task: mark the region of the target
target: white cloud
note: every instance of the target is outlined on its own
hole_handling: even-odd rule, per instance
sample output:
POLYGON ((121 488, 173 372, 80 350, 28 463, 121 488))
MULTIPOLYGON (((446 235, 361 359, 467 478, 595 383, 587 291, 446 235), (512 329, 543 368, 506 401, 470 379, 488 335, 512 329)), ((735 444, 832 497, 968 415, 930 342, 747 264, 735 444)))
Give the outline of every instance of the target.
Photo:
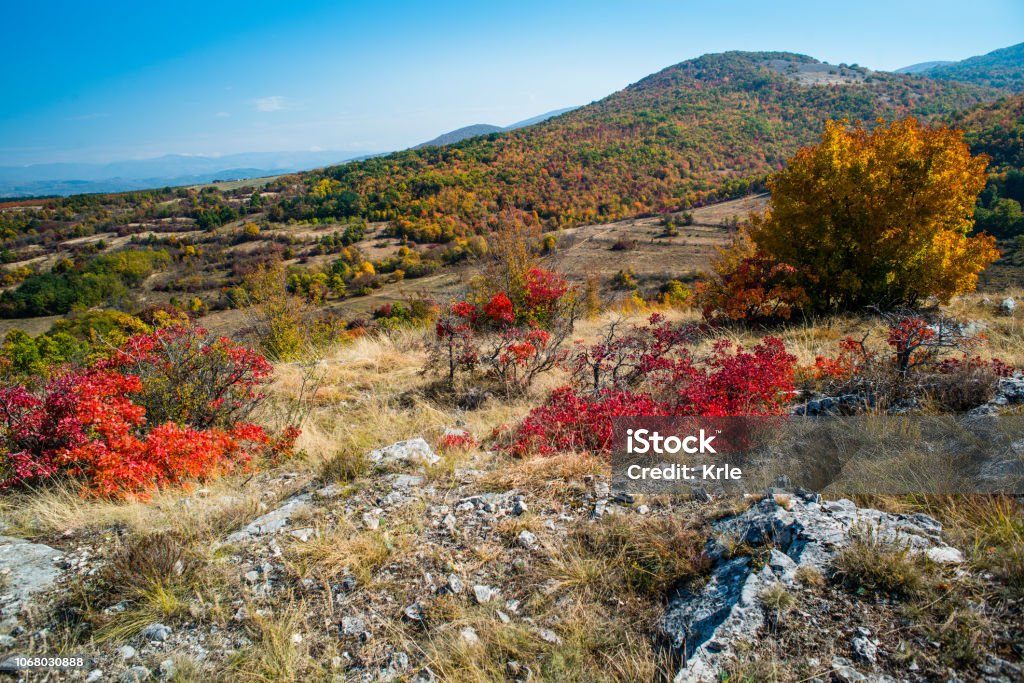
POLYGON ((253 101, 256 111, 267 112, 280 111, 288 108, 289 104, 283 96, 276 95, 262 98, 258 98, 253 101))
POLYGON ((228 112, 224 111, 220 111, 215 114, 216 117, 222 118, 226 118, 231 116, 232 115, 228 112))

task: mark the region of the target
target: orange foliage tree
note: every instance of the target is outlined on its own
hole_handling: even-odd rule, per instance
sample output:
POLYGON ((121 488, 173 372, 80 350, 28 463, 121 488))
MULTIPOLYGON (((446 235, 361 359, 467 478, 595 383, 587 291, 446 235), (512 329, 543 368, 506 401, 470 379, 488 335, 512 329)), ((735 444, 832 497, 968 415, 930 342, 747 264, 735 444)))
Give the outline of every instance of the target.
POLYGON ((970 235, 976 198, 985 185, 986 156, 972 156, 959 130, 922 126, 915 118, 909 118, 886 125, 883 120, 872 130, 839 122, 828 122, 820 144, 799 150, 786 168, 771 181, 772 200, 764 216, 751 216, 750 236, 759 253, 812 275, 815 281, 804 286, 813 310, 850 309, 873 305, 885 308, 912 303, 928 295, 944 300, 975 289, 979 273, 999 256, 992 236, 970 235))

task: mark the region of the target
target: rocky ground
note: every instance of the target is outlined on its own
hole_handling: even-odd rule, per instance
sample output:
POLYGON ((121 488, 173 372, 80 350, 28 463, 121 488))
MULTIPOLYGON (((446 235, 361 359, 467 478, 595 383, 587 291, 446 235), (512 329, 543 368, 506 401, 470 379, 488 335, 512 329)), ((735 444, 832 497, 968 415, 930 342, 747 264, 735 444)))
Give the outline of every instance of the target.
MULTIPOLYGON (((190 551, 153 542, 126 566, 119 532, 34 543, 10 538, 3 539, 3 651, 14 654, 60 651, 86 655, 89 664, 79 671, 22 676, 26 680, 195 680, 199 678, 381 680, 589 680, 577 658, 603 649, 587 628, 605 629, 604 637, 649 639, 637 652, 649 665, 605 673, 710 682, 729 670, 740 680, 773 680, 775 668, 794 672, 794 680, 878 681, 957 680, 1014 681, 1023 678, 1021 601, 1002 591, 995 577, 973 574, 961 551, 943 541, 941 524, 925 514, 890 514, 798 491, 777 490, 742 501, 639 501, 611 494, 606 479, 587 460, 552 462, 544 480, 495 467, 485 454, 451 468, 420 438, 369 453, 366 474, 344 481, 306 478, 298 473, 257 476, 248 484, 260 493, 255 516, 212 544, 197 579, 190 551), (667 572, 657 549, 619 547, 641 571, 620 575, 638 585, 601 586, 614 558, 584 555, 586 528, 638 534, 658 519, 665 551, 686 559, 667 572), (145 574, 159 564, 167 592, 174 592, 175 578, 190 577, 184 598, 147 596, 142 602, 170 602, 163 617, 113 585, 132 579, 108 574, 109 567, 145 574), (649 620, 613 631, 605 616, 579 613, 597 606, 649 620), (932 610, 939 604, 939 615, 912 622, 909 610, 932 610), (664 523, 667 519, 688 519, 685 532, 664 523), (656 584, 654 598, 639 585, 644 576, 656 584)), ((178 502, 185 508, 211 493, 200 490, 178 502)))
MULTIPOLYGON (((488 401, 472 410, 457 410, 434 398, 420 336, 411 335, 359 341, 332 357, 303 429, 302 457, 186 491, 160 492, 147 502, 83 500, 73 488, 57 487, 3 496, 0 507, 0 661, 16 655, 82 655, 85 665, 76 670, 17 672, 11 680, 168 681, 600 681, 640 680, 823 681, 1024 681, 1024 516, 1013 498, 824 500, 789 486, 742 498, 618 496, 610 488, 606 460, 579 454, 520 459, 472 444, 520 418, 559 378, 519 401, 488 401), (448 439, 465 429, 473 440, 448 439)), ((832 349, 852 328, 843 321, 783 335, 805 363, 832 349)), ((1018 319, 1002 315, 987 322, 994 352, 1019 366, 1024 328, 1018 319)), ((303 382, 297 367, 281 365, 273 395, 295 395, 303 382)), ((1018 380, 1004 382, 986 412, 1006 410, 1021 386, 1018 380)))

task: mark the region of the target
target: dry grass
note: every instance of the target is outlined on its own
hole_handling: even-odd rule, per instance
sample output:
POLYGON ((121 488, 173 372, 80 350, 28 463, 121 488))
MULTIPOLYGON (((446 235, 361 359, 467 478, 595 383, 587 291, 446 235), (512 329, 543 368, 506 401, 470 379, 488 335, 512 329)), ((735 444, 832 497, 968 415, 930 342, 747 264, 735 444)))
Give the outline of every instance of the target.
POLYGON ((297 543, 289 546, 286 557, 292 572, 301 578, 317 578, 321 583, 343 575, 354 576, 361 586, 373 585, 375 572, 411 546, 413 539, 413 531, 400 525, 395 529, 383 524, 380 529, 358 529, 354 523, 343 521, 335 527, 318 538, 305 543, 297 543))
POLYGON ((249 630, 254 643, 238 652, 231 660, 226 673, 228 680, 251 682, 281 683, 317 678, 317 673, 322 674, 320 660, 311 653, 306 635, 311 631, 304 618, 305 604, 293 602, 282 609, 275 610, 274 614, 262 616, 255 610, 249 620, 249 630))
MULTIPOLYGON (((427 538, 425 500, 413 500, 370 531, 356 519, 318 512, 309 521, 321 534, 307 543, 283 540, 287 580, 311 579, 325 587, 342 575, 357 578, 358 595, 386 594, 397 612, 414 597, 409 586, 395 578, 416 567, 435 574, 454 571, 467 578, 480 574, 523 599, 523 613, 507 624, 498 614, 502 601, 479 605, 449 596, 424 597, 425 626, 413 628, 396 618, 374 626, 375 642, 364 654, 371 660, 384 649, 399 648, 446 681, 503 681, 532 671, 532 680, 655 680, 672 676, 672 665, 655 645, 655 629, 668 590, 702 575, 705 529, 696 512, 666 516, 616 515, 579 523, 564 537, 551 534, 538 513, 554 514, 580 505, 592 477, 607 475, 607 461, 583 453, 522 460, 478 450, 437 450, 443 461, 427 471, 428 483, 444 496, 456 486, 455 472, 463 466, 486 470, 477 486, 488 491, 518 490, 528 497, 530 513, 498 520, 483 539, 457 532, 446 547, 427 538), (523 529, 535 533, 542 543, 517 570, 509 567, 526 553, 514 541, 523 529), (463 636, 468 627, 478 640, 463 636)), ((322 364, 323 381, 312 396, 302 397, 303 366, 279 364, 265 421, 300 399, 309 404, 299 448, 306 454, 257 474, 235 476, 204 484, 201 490, 157 492, 149 502, 85 500, 69 484, 0 498, 0 517, 12 526, 7 533, 48 538, 122 528, 128 540, 111 565, 131 582, 106 577, 104 587, 81 586, 87 619, 93 619, 117 596, 131 603, 126 612, 94 621, 91 636, 117 642, 155 621, 195 620, 224 625, 240 594, 238 565, 226 565, 211 546, 293 491, 317 480, 348 483, 355 495, 372 490, 380 473, 367 465, 365 453, 398 440, 422 436, 436 447, 445 427, 459 426, 480 440, 502 425, 512 425, 565 377, 560 371, 542 378, 532 394, 512 402, 490 401, 477 410, 457 410, 431 398, 421 369, 425 356, 421 329, 362 338, 329 353, 322 364), (281 484, 284 472, 297 475, 281 484)), ((963 662, 972 648, 980 651, 991 630, 960 603, 943 600, 929 606, 945 580, 934 567, 900 549, 884 547, 867 534, 840 556, 837 575, 853 587, 904 597, 920 628, 963 662)), ((336 649, 334 630, 324 627, 325 606, 304 597, 276 598, 271 616, 247 608, 251 640, 218 675, 225 680, 264 681, 317 680, 340 674, 327 665, 336 649)), ((900 502, 904 509, 921 509, 943 520, 952 541, 966 550, 975 567, 994 573, 1006 586, 1024 587, 1024 526, 1019 505, 1006 498, 900 502)), ((870 332, 883 345, 883 328, 877 321, 839 317, 776 329, 803 364, 836 352, 837 340, 870 332)), ((1024 364, 1024 327, 1020 319, 1000 317, 968 300, 952 304, 988 324, 988 354, 1024 364)), ((781 670, 785 658, 762 657, 739 664, 733 680, 789 680, 781 670)), ((583 321, 575 337, 591 341, 620 310, 583 321)), ((798 580, 816 596, 826 590, 823 576, 801 571, 798 580)), ((767 597, 777 611, 792 609, 792 594, 767 597)), ((752 344, 762 335, 757 332, 728 332, 737 343, 752 344)), ((664 310, 672 320, 695 320, 695 311, 664 310)), ((660 514, 670 501, 645 501, 660 514)), ((637 310, 629 314, 638 324, 650 312, 637 310)))
POLYGON ((835 574, 850 588, 869 590, 899 597, 913 597, 922 595, 928 590, 935 578, 935 567, 923 554, 913 553, 907 548, 888 544, 879 539, 871 528, 851 529, 851 543, 836 556, 834 563, 835 574))

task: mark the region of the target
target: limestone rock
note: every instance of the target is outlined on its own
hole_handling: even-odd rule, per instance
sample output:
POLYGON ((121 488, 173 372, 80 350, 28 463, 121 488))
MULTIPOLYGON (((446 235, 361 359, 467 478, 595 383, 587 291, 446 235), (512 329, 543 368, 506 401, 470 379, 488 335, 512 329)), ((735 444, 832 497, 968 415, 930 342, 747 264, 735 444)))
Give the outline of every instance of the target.
POLYGON ((411 440, 401 441, 386 447, 369 452, 368 458, 371 462, 378 465, 401 464, 413 464, 427 466, 435 464, 441 460, 433 451, 425 440, 421 438, 416 438, 411 440))

